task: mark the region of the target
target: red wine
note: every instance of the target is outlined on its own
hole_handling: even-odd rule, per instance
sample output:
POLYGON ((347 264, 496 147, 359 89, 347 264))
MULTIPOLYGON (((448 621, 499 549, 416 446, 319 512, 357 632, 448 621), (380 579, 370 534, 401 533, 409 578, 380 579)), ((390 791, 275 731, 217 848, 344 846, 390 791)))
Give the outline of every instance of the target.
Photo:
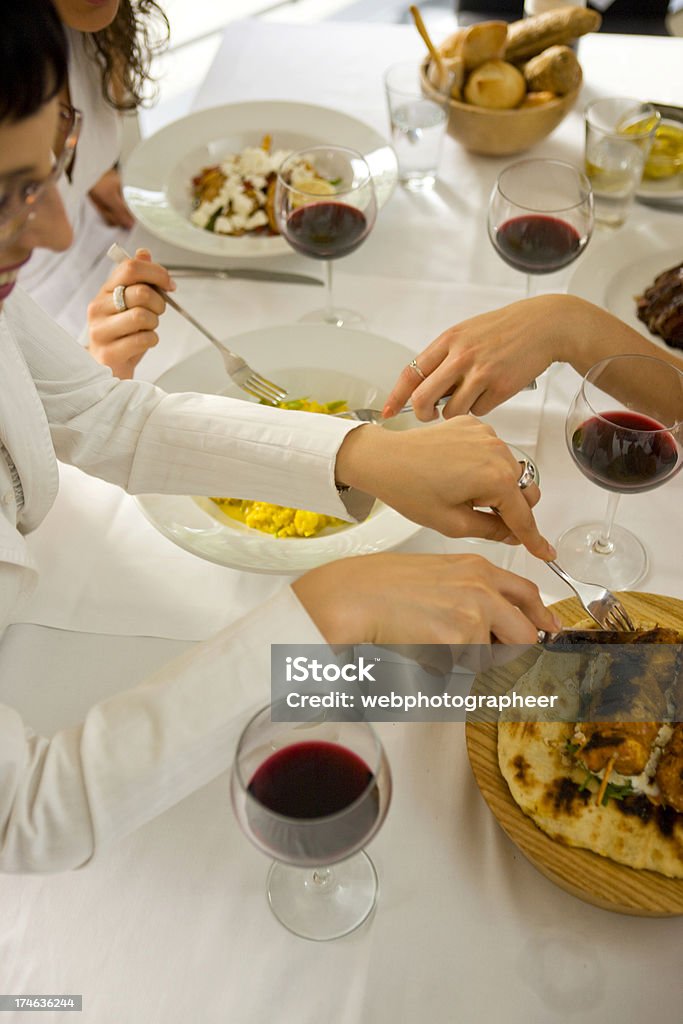
POLYGON ((248 807, 249 824, 256 838, 280 859, 293 863, 311 862, 321 864, 339 859, 360 846, 371 833, 379 813, 379 794, 374 775, 363 760, 348 749, 329 742, 307 741, 285 747, 271 755, 256 771, 249 784, 248 791, 253 798, 248 807))
POLYGON ((621 492, 640 492, 654 488, 673 473, 679 460, 679 454, 674 437, 655 420, 643 415, 628 411, 605 412, 599 417, 590 418, 574 431, 571 442, 573 455, 584 473, 609 490, 621 492))
POLYGON ((514 268, 527 273, 550 273, 556 271, 572 262, 579 254, 584 244, 580 236, 573 226, 566 222, 557 218, 543 215, 525 215, 508 220, 499 226, 493 237, 494 245, 503 259, 514 268))
POLYGON ((301 207, 289 215, 283 232, 294 249, 303 254, 321 259, 334 259, 350 254, 361 244, 370 229, 363 211, 343 203, 327 201, 311 203, 301 207))

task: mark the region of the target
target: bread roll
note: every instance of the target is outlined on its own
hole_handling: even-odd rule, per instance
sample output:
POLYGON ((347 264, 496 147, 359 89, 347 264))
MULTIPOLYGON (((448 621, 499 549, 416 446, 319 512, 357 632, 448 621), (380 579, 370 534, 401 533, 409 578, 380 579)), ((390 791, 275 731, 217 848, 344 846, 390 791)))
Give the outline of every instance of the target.
POLYGON ((579 36, 598 29, 602 20, 600 15, 595 11, 581 7, 566 6, 515 22, 508 26, 506 51, 504 56, 507 61, 523 61, 540 53, 548 47, 555 45, 566 45, 579 36))
POLYGON ((520 109, 540 106, 558 98, 556 94, 550 91, 543 91, 533 92, 527 92, 527 93, 524 99, 520 105, 520 109))
POLYGON ((456 99, 460 98, 462 88, 465 78, 464 62, 462 57, 455 56, 449 58, 443 57, 441 64, 444 73, 440 73, 435 61, 430 61, 427 71, 427 76, 430 83, 437 90, 456 99))
POLYGON ((573 50, 566 46, 555 45, 548 48, 528 62, 524 68, 524 75, 528 90, 534 92, 547 90, 562 96, 574 91, 581 84, 581 71, 579 63, 573 50))
POLYGON ((467 102, 479 106, 494 109, 509 109, 518 105, 525 95, 526 91, 525 81, 521 72, 511 64, 501 60, 493 60, 485 63, 471 73, 465 84, 464 95, 467 102))
POLYGON ((465 63, 465 67, 468 72, 475 69, 487 61, 504 58, 507 38, 507 23, 500 21, 489 21, 475 24, 466 29, 460 43, 459 51, 465 63))
POLYGON ((442 43, 437 49, 441 55, 448 58, 450 57, 461 56, 462 46, 467 30, 466 28, 459 28, 442 43))

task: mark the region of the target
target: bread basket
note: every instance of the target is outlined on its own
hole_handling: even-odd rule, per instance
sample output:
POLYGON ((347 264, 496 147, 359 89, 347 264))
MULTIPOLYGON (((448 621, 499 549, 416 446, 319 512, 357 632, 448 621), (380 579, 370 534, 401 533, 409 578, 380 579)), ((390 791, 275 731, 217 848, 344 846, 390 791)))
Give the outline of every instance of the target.
POLYGON ((429 57, 421 64, 420 77, 423 93, 429 98, 446 105, 449 114, 447 130, 449 134, 468 150, 475 153, 496 156, 503 156, 517 153, 527 150, 549 135, 560 123, 575 103, 581 88, 581 82, 571 93, 538 106, 502 110, 485 108, 447 98, 433 87, 428 78, 429 57))

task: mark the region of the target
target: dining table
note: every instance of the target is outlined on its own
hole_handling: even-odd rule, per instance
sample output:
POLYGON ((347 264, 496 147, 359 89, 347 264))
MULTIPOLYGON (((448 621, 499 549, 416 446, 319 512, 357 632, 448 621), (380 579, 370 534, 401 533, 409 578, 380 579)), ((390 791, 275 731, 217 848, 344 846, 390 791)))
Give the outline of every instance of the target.
MULTIPOLYGON (((265 898, 266 859, 248 841, 231 811, 228 776, 233 750, 225 750, 225 773, 77 870, 56 875, 0 875, 0 994, 81 994, 83 1019, 94 1024, 320 1024, 470 1024, 475 1021, 514 1024, 634 1024, 654 1012, 663 1024, 681 1021, 683 921, 677 916, 653 918, 619 915, 579 900, 545 878, 508 839, 482 799, 468 762, 463 723, 398 721, 376 725, 393 775, 393 799, 386 821, 369 848, 380 877, 379 903, 366 924, 343 939, 316 943, 294 936, 276 921, 265 898)), ((0 701, 18 708, 28 726, 45 736, 78 722, 91 705, 140 682, 158 667, 262 603, 292 577, 245 572, 203 560, 171 543, 145 519, 135 499, 113 486, 60 465, 60 492, 52 511, 27 541, 41 575, 38 587, 0 644, 0 701)), ((446 136, 435 189, 416 194, 398 186, 362 247, 335 267, 336 298, 363 312, 367 331, 390 338, 416 353, 449 325, 524 297, 524 279, 497 256, 486 233, 487 200, 497 175, 513 159, 476 156, 446 136)), ((192 109, 276 98, 344 111, 389 136, 382 73, 393 61, 423 59, 423 45, 413 26, 346 22, 297 24, 251 19, 227 24, 218 52, 193 100, 192 109)), ((534 514, 550 540, 582 518, 602 516, 607 495, 577 471, 565 444, 565 417, 581 378, 567 365, 556 365, 541 376, 536 391, 520 394, 486 417, 504 439, 528 452, 539 466, 542 496, 534 514)), ((579 41, 584 80, 581 98, 560 126, 524 157, 550 157, 582 163, 584 105, 596 96, 626 94, 673 105, 683 96, 683 40, 671 38, 594 34, 579 41)), ((180 278, 175 296, 221 338, 294 322, 319 302, 320 288, 274 282, 180 278)), ((637 590, 683 599, 682 473, 662 487, 622 499, 617 521, 637 534, 648 551, 649 567, 637 590)), ((548 604, 571 596, 564 584, 523 549, 447 537, 421 528, 401 550, 443 553, 478 552, 535 581, 548 604)), ((206 340, 172 310, 162 319, 159 344, 141 361, 136 376, 150 381, 206 345, 206 340)), ((635 202, 623 229, 597 227, 581 260, 633 232, 683 236, 681 213, 635 202)), ((179 250, 137 226, 125 246, 147 245, 159 261, 230 266, 231 262, 179 250)), ((260 267, 322 276, 316 263, 291 253, 253 262, 260 267)), ((74 311, 110 270, 106 258, 96 259, 71 300, 74 311)), ((542 282, 543 290, 567 290, 572 268, 542 282)), ((246 708, 235 707, 235 735, 246 721, 246 708)), ((43 1021, 63 1020, 63 1012, 43 1009, 43 1021)), ((0 1020, 26 1019, 10 1009, 0 1020)))

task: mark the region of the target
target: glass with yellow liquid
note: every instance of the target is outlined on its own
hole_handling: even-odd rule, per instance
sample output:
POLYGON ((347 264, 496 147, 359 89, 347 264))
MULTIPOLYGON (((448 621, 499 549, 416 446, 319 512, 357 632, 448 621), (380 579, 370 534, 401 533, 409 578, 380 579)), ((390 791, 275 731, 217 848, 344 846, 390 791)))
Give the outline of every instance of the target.
POLYGON ((585 169, 593 190, 596 221, 613 226, 620 226, 625 220, 641 180, 660 118, 659 112, 651 105, 632 98, 612 97, 595 101, 587 106, 585 112, 586 147, 585 152, 585 169))

